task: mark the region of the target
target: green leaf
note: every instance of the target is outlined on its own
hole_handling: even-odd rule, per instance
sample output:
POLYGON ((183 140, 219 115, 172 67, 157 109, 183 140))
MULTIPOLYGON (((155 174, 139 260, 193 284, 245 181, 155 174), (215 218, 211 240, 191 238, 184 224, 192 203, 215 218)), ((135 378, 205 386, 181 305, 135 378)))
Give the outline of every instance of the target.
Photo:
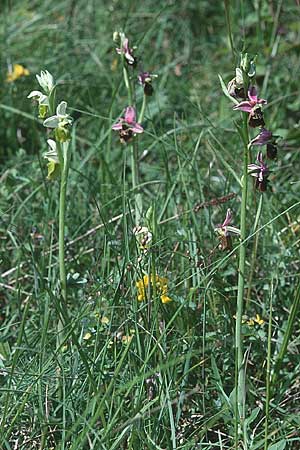
POLYGON ((278 443, 273 444, 267 448, 269 449, 267 450, 284 450, 286 446, 286 441, 287 440, 283 439, 277 442, 278 443))

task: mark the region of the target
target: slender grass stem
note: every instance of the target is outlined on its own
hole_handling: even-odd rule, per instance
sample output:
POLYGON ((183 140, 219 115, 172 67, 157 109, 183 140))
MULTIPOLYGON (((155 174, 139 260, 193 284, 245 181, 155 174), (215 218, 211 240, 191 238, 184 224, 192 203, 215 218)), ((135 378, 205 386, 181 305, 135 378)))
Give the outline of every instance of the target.
MULTIPOLYGON (((245 416, 245 391, 243 359, 243 347, 242 324, 244 294, 245 276, 246 254, 246 221, 247 199, 248 183, 247 179, 248 165, 248 148, 249 136, 248 129, 247 114, 243 114, 243 138, 244 144, 243 167, 242 199, 240 220, 241 244, 239 254, 238 279, 238 287, 236 311, 236 324, 235 337, 236 359, 236 390, 235 433, 235 448, 238 449, 238 443, 241 432, 242 433, 245 416)), ((244 442, 245 450, 248 443, 244 442)))
POLYGON ((277 358, 275 365, 274 370, 271 381, 271 387, 273 392, 283 360, 286 353, 289 341, 291 337, 292 332, 295 321, 298 316, 298 312, 300 307, 300 284, 299 282, 295 294, 295 298, 292 305, 288 318, 287 326, 285 331, 284 336, 277 358))
POLYGON ((236 53, 233 42, 233 38, 231 25, 230 14, 230 0, 224 0, 225 14, 226 18, 227 32, 229 38, 230 46, 233 58, 235 59, 235 55, 236 53))

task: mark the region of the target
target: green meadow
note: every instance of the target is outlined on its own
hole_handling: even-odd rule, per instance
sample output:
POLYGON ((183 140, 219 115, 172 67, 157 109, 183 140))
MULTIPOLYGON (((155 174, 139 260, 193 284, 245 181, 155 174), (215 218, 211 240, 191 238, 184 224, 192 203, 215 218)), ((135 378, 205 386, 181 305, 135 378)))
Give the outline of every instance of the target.
POLYGON ((99 0, 2 0, 0 11, 0 400, 0 450, 300 450, 300 324, 299 319, 300 289, 300 164, 299 160, 300 126, 300 3, 296 0, 172 0, 160 1, 99 0))

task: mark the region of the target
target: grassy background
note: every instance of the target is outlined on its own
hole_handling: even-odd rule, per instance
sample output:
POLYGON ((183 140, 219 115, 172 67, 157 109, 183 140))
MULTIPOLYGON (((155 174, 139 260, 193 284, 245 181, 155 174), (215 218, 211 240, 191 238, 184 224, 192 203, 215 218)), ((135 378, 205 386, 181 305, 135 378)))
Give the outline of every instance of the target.
MULTIPOLYGON (((233 344, 237 270, 236 251, 229 255, 219 252, 214 226, 223 221, 228 206, 232 209, 238 227, 240 202, 241 144, 232 120, 239 120, 221 91, 218 74, 227 82, 233 77, 235 64, 230 51, 223 2, 189 1, 102 1, 98 0, 36 1, 6 1, 0 16, 1 47, 0 98, 0 205, 1 397, 1 449, 229 449, 233 432, 232 392, 234 385, 234 357, 233 344), (139 142, 142 192, 145 212, 152 205, 158 225, 155 244, 152 253, 159 274, 169 279, 170 305, 138 303, 135 282, 142 275, 133 234, 131 175, 128 152, 109 127, 127 104, 120 63, 112 41, 112 32, 122 28, 137 47, 141 67, 157 74, 154 94, 147 106, 144 124, 146 131, 139 142), (38 87, 34 75, 47 68, 59 82, 58 97, 67 101, 74 119, 67 215, 67 265, 70 286, 68 307, 62 309, 59 299, 57 252, 58 183, 46 181, 46 135, 26 94, 38 87), (31 74, 12 83, 5 82, 10 63, 26 65, 31 74), (226 203, 193 210, 195 205, 235 193, 226 203), (57 324, 60 314, 64 319, 64 345, 57 349, 57 324), (32 235, 33 227, 44 237, 40 242, 32 235)), ((269 100, 265 113, 268 129, 281 136, 277 161, 271 164, 270 190, 263 197, 256 259, 252 258, 254 238, 249 238, 248 271, 253 265, 253 282, 247 298, 247 317, 258 314, 268 322, 271 299, 273 303, 271 358, 278 379, 272 396, 269 435, 272 450, 299 449, 299 318, 295 321, 281 367, 274 366, 288 329, 291 307, 298 298, 299 250, 299 47, 299 6, 293 0, 281 1, 230 1, 235 49, 258 53, 257 79, 262 97, 269 100)), ((267 325, 245 326, 245 347, 248 351, 247 378, 247 416, 249 420, 249 448, 259 450, 263 447, 266 380, 267 325)), ((251 190, 248 226, 250 236, 261 194, 251 190)), ((137 86, 137 105, 141 105, 142 89, 137 86)))

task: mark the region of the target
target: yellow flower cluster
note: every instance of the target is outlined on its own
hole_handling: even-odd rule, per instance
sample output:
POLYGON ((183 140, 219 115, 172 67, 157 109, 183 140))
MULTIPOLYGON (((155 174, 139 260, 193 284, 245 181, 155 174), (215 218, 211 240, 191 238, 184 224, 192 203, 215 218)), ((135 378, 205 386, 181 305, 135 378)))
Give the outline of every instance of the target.
POLYGON ((144 277, 136 282, 136 286, 138 291, 138 301, 142 301, 146 299, 146 291, 149 286, 149 279, 152 287, 153 287, 154 283, 157 291, 159 293, 161 301, 165 304, 170 302, 173 300, 167 295, 168 291, 168 284, 167 286, 168 281, 167 278, 161 277, 157 275, 155 277, 155 282, 153 276, 151 274, 150 280, 148 275, 144 275, 144 277))
POLYGON ((260 325, 260 326, 264 324, 266 322, 262 319, 261 318, 259 314, 258 315, 257 313, 255 318, 250 318, 247 322, 248 325, 251 326, 255 325, 256 324, 260 325))
MULTIPOLYGON (((252 318, 250 318, 245 315, 242 318, 242 324, 246 324, 249 326, 253 326, 256 324, 262 326, 265 322, 260 316, 259 314, 256 314, 256 316, 252 318)), ((233 318, 236 319, 236 315, 234 315, 233 318)))
POLYGON ((12 71, 8 72, 7 76, 6 81, 10 83, 15 81, 19 78, 23 76, 27 76, 30 74, 29 70, 23 67, 22 65, 18 64, 14 64, 13 67, 12 71))

